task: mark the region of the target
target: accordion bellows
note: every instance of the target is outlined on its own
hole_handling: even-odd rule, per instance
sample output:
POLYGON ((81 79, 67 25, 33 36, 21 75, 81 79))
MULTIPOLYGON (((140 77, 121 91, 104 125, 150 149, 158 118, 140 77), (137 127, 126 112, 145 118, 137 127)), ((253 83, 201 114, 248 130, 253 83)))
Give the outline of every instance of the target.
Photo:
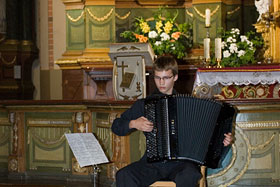
POLYGON ((145 99, 145 117, 149 120, 153 122, 154 126, 153 131, 146 133, 146 140, 147 156, 148 162, 151 162, 165 160, 190 160, 199 164, 204 164, 209 144, 215 128, 220 111, 222 107, 222 103, 216 101, 211 99, 206 99, 196 98, 192 96, 184 95, 172 95, 168 96, 165 96, 145 99))

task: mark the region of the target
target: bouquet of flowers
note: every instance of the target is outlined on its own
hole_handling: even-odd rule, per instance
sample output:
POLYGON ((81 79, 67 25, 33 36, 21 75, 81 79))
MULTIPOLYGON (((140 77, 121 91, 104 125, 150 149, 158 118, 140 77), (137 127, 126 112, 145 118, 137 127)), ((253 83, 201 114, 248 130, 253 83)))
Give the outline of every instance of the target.
POLYGON ((228 66, 231 67, 238 67, 242 65, 255 64, 259 57, 258 57, 260 53, 259 53, 264 45, 264 42, 262 38, 256 35, 256 33, 252 31, 247 32, 245 35, 240 35, 240 30, 236 28, 233 28, 229 31, 222 31, 222 54, 223 58, 221 60, 221 65, 224 67, 228 66))
POLYGON ((159 11, 155 13, 154 18, 145 20, 143 17, 136 18, 134 24, 133 31, 126 31, 121 33, 121 37, 128 39, 128 41, 137 42, 149 42, 151 45, 156 55, 161 55, 168 54, 173 56, 179 59, 185 57, 187 52, 192 46, 193 42, 192 35, 192 26, 188 23, 179 24, 175 23, 175 19, 176 19, 178 15, 178 10, 175 15, 171 17, 169 12, 165 16, 162 9, 159 9, 159 11))

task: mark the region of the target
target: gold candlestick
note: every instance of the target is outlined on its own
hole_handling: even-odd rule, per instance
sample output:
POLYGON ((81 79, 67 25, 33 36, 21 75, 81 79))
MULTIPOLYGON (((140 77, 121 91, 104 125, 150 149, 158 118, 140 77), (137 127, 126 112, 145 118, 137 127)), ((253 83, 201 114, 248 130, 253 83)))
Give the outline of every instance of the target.
POLYGON ((219 58, 216 59, 217 64, 217 68, 222 68, 221 64, 219 63, 221 63, 221 59, 219 58))
POLYGON ((211 68, 210 61, 212 60, 209 58, 205 58, 205 67, 207 68, 211 68))

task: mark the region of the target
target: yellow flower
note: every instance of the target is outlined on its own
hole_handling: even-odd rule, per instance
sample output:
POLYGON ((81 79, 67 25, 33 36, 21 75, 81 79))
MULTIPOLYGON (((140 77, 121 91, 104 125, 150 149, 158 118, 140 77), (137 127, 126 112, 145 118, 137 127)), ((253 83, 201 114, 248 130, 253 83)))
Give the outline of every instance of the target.
POLYGON ((167 21, 164 27, 165 34, 166 32, 167 34, 170 33, 171 29, 172 29, 173 25, 170 21, 167 21))
POLYGON ((162 21, 157 21, 156 24, 156 29, 158 33, 161 33, 162 29, 160 28, 163 26, 162 21))
POLYGON ((140 23, 140 26, 143 33, 148 33, 150 30, 150 28, 148 24, 146 23, 148 22, 144 22, 144 21, 140 23))

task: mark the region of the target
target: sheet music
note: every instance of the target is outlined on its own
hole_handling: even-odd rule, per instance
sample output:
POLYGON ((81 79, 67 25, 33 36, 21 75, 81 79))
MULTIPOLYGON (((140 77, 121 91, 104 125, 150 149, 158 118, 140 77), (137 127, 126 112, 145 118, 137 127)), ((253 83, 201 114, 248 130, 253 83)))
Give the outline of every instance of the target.
POLYGON ((65 134, 66 137, 68 141, 70 147, 74 155, 78 162, 81 167, 109 162, 102 148, 96 138, 92 133, 74 133, 70 134, 65 134))

